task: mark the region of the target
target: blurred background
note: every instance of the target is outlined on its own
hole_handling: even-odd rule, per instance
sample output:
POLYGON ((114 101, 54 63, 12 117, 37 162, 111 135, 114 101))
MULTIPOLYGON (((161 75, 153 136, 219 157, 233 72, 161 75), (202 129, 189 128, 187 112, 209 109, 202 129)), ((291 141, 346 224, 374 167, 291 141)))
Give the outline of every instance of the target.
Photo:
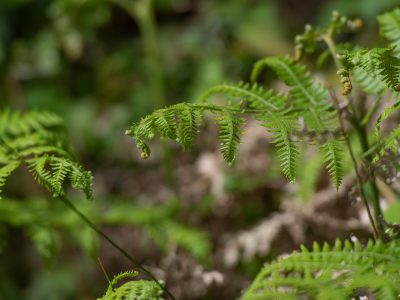
MULTIPOLYGON (((131 139, 123 134, 131 123, 158 108, 181 101, 196 102, 202 92, 214 85, 248 80, 253 63, 264 56, 292 54, 294 35, 302 32, 305 24, 323 25, 329 21, 332 9, 351 17, 361 17, 365 25, 361 33, 343 38, 367 46, 380 44, 375 16, 395 7, 398 2, 391 0, 269 0, 228 1, 152 0, 0 0, 0 107, 22 111, 40 109, 56 112, 64 118, 76 156, 94 174, 95 201, 87 202, 80 194, 69 191, 74 203, 135 258, 143 263, 159 278, 164 280, 178 299, 236 299, 265 262, 314 240, 333 242, 335 237, 370 236, 368 226, 363 220, 357 205, 350 205, 347 180, 338 194, 330 185, 327 174, 319 168, 318 156, 301 167, 298 184, 289 184, 282 175, 267 133, 251 121, 247 124, 237 164, 227 168, 218 151, 218 132, 211 124, 206 124, 192 152, 184 153, 173 143, 164 154, 159 142, 154 142, 152 158, 143 162, 131 139)), ((0 299, 97 299, 107 290, 107 281, 100 268, 97 258, 101 260, 109 276, 133 268, 120 254, 103 242, 69 211, 34 183, 27 172, 20 170, 10 178, 0 201, 0 299)), ((322 67, 329 71, 332 66, 328 62, 322 67)))

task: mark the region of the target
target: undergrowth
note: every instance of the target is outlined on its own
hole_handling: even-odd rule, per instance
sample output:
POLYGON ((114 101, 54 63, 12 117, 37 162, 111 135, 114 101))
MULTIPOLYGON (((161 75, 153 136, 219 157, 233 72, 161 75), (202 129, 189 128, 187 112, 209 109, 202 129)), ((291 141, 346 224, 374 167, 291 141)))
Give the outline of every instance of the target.
MULTIPOLYGON (((381 34, 391 43, 385 47, 370 49, 334 41, 339 35, 359 30, 363 22, 358 19, 348 19, 335 11, 327 27, 317 28, 307 25, 304 32, 295 38, 294 57, 286 56, 267 57, 256 63, 251 74, 251 81, 237 84, 222 84, 207 90, 198 102, 180 103, 157 110, 133 124, 127 132, 134 140, 144 159, 152 154, 148 142, 156 136, 178 142, 185 151, 191 149, 206 115, 211 114, 214 122, 219 129, 220 149, 223 157, 229 165, 234 165, 247 118, 253 118, 270 133, 280 161, 282 172, 291 183, 296 181, 305 143, 317 149, 320 157, 312 168, 316 170, 321 163, 330 175, 333 186, 338 190, 345 174, 345 162, 350 160, 357 179, 358 192, 366 208, 376 241, 363 246, 358 242, 336 242, 335 246, 314 244, 312 251, 305 248, 264 266, 252 285, 243 293, 243 299, 347 299, 354 297, 373 295, 378 299, 397 299, 400 291, 398 227, 385 221, 382 214, 380 191, 377 185, 378 178, 389 184, 394 171, 398 169, 400 127, 396 123, 388 134, 381 127, 399 109, 400 71, 399 45, 400 41, 400 9, 378 16, 381 34), (337 81, 342 96, 336 94, 337 87, 327 86, 323 80, 316 80, 308 68, 301 60, 306 55, 320 51, 323 44, 327 47, 337 68, 337 81), (265 70, 270 70, 287 86, 288 92, 282 93, 261 83, 260 77, 265 70), (360 108, 366 106, 361 95, 370 95, 374 100, 365 110, 360 108), (221 94, 225 96, 225 102, 216 104, 214 100, 221 94), (388 107, 388 99, 394 99, 394 104, 388 107), (371 191, 367 196, 364 190, 367 186, 371 191), (377 109, 383 106, 383 112, 379 114, 377 109)), ((25 114, 4 110, 0 113, 0 189, 4 186, 8 177, 18 168, 25 166, 37 182, 65 204, 95 232, 104 238, 151 280, 129 281, 119 287, 114 287, 120 279, 137 276, 137 271, 122 273, 109 282, 109 287, 103 299, 162 299, 164 295, 174 299, 170 291, 145 268, 105 234, 66 197, 67 182, 75 189, 83 191, 87 199, 93 199, 92 174, 81 165, 72 153, 62 120, 52 113, 31 111, 25 114)), ((200 259, 209 249, 193 249, 198 240, 195 233, 182 228, 170 218, 164 218, 166 234, 175 235, 176 241, 200 259)), ((7 222, 30 226, 38 220, 32 215, 33 220, 21 218, 11 219, 7 222)), ((3 200, 0 210, 21 210, 3 200)), ((113 213, 102 217, 104 222, 113 223, 113 213)), ((37 239, 44 237, 38 232, 37 239)))

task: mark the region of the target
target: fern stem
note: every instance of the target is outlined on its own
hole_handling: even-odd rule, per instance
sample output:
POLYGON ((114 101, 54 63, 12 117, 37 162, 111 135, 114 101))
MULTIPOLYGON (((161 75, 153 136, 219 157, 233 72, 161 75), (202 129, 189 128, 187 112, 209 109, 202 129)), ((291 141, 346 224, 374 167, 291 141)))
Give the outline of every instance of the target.
POLYGON ((363 188, 363 184, 361 174, 359 173, 358 164, 353 151, 352 146, 347 134, 342 118, 340 114, 340 108, 338 100, 333 90, 331 90, 330 93, 335 105, 339 123, 341 128, 343 132, 344 138, 348 148, 353 164, 357 179, 358 187, 360 191, 360 195, 363 202, 366 208, 368 216, 374 232, 375 239, 379 238, 381 235, 377 228, 375 224, 374 218, 372 216, 370 208, 363 188))
MULTIPOLYGON (((375 223, 371 222, 371 225, 373 225, 376 237, 380 237, 383 236, 383 229, 380 221, 382 214, 380 204, 379 189, 378 191, 374 176, 368 183, 372 192, 372 197, 371 201, 374 209, 374 214, 375 220, 378 224, 378 228, 376 228, 375 223)), ((352 111, 352 115, 350 121, 359 138, 363 153, 369 150, 369 145, 367 137, 366 127, 356 114, 357 110, 355 109, 351 97, 349 100, 349 105, 352 111)), ((340 69, 341 65, 338 60, 336 55, 337 55, 336 47, 332 36, 333 28, 330 28, 326 34, 321 37, 327 45, 337 68, 340 69)), ((362 184, 362 180, 360 176, 354 154, 351 147, 351 143, 345 134, 347 143, 354 165, 354 166, 359 183, 360 192, 363 200, 365 202, 369 217, 371 221, 370 210, 365 195, 362 184)), ((345 133, 345 128, 342 120, 340 116, 339 105, 337 97, 332 90, 331 95, 336 103, 340 124, 344 133, 345 133)), ((367 158, 369 162, 373 159, 370 155, 367 158)))
POLYGON ((361 122, 362 127, 363 126, 367 126, 371 119, 374 114, 378 108, 380 103, 383 98, 383 95, 380 95, 375 101, 372 106, 368 111, 366 115, 363 118, 361 122))
POLYGON ((104 238, 110 244, 124 256, 137 268, 143 272, 159 285, 164 291, 172 300, 177 300, 168 289, 162 285, 150 271, 143 267, 141 263, 136 260, 123 249, 115 242, 102 231, 80 211, 76 207, 70 200, 63 196, 57 198, 62 201, 65 205, 75 213, 93 230, 98 234, 104 238))

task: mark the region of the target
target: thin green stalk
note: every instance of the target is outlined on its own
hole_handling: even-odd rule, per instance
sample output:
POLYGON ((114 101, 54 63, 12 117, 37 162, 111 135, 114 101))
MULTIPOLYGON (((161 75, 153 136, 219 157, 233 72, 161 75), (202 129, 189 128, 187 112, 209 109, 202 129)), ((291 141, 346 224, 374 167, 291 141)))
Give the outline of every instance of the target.
POLYGON ((353 164, 357 179, 357 182, 360 193, 361 198, 366 208, 368 216, 374 232, 375 239, 379 238, 381 235, 378 229, 372 216, 370 208, 363 188, 363 184, 361 174, 359 173, 358 164, 353 151, 351 143, 346 132, 345 128, 340 112, 339 103, 337 98, 333 91, 331 91, 331 96, 334 102, 337 113, 339 123, 344 135, 345 141, 347 145, 353 164))
POLYGON ((63 196, 57 197, 61 201, 70 209, 76 214, 93 230, 107 241, 113 247, 129 260, 136 268, 140 270, 148 276, 160 286, 164 291, 171 299, 176 300, 170 291, 160 283, 152 273, 142 266, 142 264, 136 260, 123 249, 115 242, 103 232, 90 220, 83 213, 79 211, 76 207, 70 200, 63 196))
MULTIPOLYGON (((350 98, 349 105, 353 113, 350 119, 350 122, 356 132, 360 142, 362 150, 362 152, 366 152, 370 149, 367 134, 366 124, 363 124, 359 117, 357 116, 356 111, 352 102, 350 98)), ((382 223, 379 221, 382 217, 382 212, 380 204, 380 198, 379 191, 376 184, 374 176, 367 182, 371 189, 372 193, 371 201, 374 209, 374 218, 377 223, 377 230, 379 234, 378 236, 383 236, 383 230, 382 223)), ((332 30, 329 30, 322 38, 327 45, 330 51, 335 63, 338 70, 341 66, 337 59, 337 53, 335 44, 332 38, 332 30)), ((372 161, 372 157, 367 155, 366 159, 370 162, 372 161)), ((362 186, 359 192, 364 194, 362 186)), ((356 165, 355 166, 354 165, 357 174, 358 172, 356 165)), ((349 142, 347 146, 351 146, 349 142)), ((356 162, 354 159, 352 163, 356 162)), ((349 147, 349 151, 352 152, 350 149, 349 147)), ((340 121, 342 121, 339 116, 340 121)))

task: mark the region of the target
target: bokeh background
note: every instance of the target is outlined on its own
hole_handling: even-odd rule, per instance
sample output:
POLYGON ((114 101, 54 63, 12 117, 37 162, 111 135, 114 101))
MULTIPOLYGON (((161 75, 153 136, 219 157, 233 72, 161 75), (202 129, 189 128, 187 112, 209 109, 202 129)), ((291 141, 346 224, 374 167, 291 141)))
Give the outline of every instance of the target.
MULTIPOLYGON (((218 136, 214 126, 206 124, 192 153, 184 153, 175 145, 168 143, 166 151, 155 141, 152 158, 143 162, 131 139, 123 134, 130 124, 155 109, 181 101, 196 102, 205 89, 220 83, 247 80, 253 63, 264 56, 292 54, 294 35, 303 31, 304 24, 324 25, 333 10, 362 19, 365 25, 360 33, 342 38, 368 46, 380 44, 375 16, 400 4, 392 0, 278 0, 218 1, 200 0, 0 0, 0 107, 22 111, 41 109, 56 112, 64 118, 75 153, 86 168, 93 171, 95 179, 95 200, 87 203, 80 194, 70 191, 69 195, 82 210, 134 257, 145 264, 157 277, 164 280, 178 299, 236 299, 265 262, 312 240, 333 241, 336 236, 370 236, 369 228, 360 219, 357 207, 349 205, 346 187, 339 194, 333 193, 326 174, 309 166, 302 172, 315 171, 314 182, 287 183, 280 171, 274 152, 263 129, 250 122, 247 126, 238 161, 234 167, 226 167, 218 152, 218 136)), ((107 288, 107 281, 100 268, 97 257, 110 276, 133 267, 118 253, 98 238, 78 219, 35 183, 23 169, 10 178, 0 201, 0 299, 95 299, 102 296, 107 288)), ((331 65, 327 62, 323 67, 329 74, 331 65)), ((267 75, 264 81, 274 84, 267 75)), ((309 62, 318 57, 308 57, 309 62)))

